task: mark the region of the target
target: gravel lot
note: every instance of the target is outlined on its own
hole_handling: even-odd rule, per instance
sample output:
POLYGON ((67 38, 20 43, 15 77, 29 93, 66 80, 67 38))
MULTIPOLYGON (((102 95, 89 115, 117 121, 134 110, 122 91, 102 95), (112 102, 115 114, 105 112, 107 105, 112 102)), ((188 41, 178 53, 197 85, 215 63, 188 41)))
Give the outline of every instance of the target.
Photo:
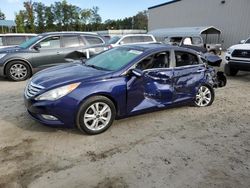
POLYGON ((30 119, 26 113, 22 96, 26 82, 10 82, 4 79, 0 79, 0 163, 0 187, 25 187, 55 187, 62 188, 77 187, 81 188, 94 187, 102 188, 113 187, 125 188, 130 187, 171 187, 175 188, 196 187, 206 188, 217 187, 223 188, 236 187, 250 187, 250 79, 250 73, 242 73, 234 78, 229 78, 227 87, 216 90, 216 98, 213 105, 207 108, 183 107, 164 110, 117 121, 107 132, 97 136, 91 136, 83 135, 76 130, 56 129, 46 127, 30 119))

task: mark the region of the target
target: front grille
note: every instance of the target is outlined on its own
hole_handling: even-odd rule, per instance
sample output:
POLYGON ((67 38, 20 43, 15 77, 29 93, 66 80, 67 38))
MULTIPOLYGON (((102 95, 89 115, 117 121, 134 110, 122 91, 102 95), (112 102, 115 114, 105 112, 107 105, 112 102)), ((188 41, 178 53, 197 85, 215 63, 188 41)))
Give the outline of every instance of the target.
POLYGON ((30 82, 26 87, 25 92, 26 97, 29 98, 30 98, 36 95, 42 90, 45 88, 41 86, 33 83, 34 82, 30 82))
POLYGON ((245 58, 250 58, 250 50, 234 50, 232 54, 232 57, 245 58))

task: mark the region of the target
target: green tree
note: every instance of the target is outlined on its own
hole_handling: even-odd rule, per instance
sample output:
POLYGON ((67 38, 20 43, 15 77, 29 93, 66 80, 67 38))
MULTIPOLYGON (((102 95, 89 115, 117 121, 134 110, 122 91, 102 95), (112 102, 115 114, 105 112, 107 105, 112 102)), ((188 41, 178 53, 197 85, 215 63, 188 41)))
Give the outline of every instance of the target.
POLYGON ((98 30, 98 28, 100 25, 102 21, 102 19, 98 12, 99 12, 99 7, 95 6, 91 9, 91 14, 90 23, 91 23, 93 27, 92 30, 98 30))
POLYGON ((41 2, 37 3, 35 1, 34 6, 34 11, 36 14, 36 32, 40 33, 44 32, 45 28, 45 16, 46 6, 42 3, 41 2))
POLYGON ((134 28, 137 29, 147 29, 148 21, 148 15, 147 11, 143 11, 139 12, 133 17, 134 21, 134 28))
POLYGON ((25 31, 25 11, 21 10, 20 9, 19 13, 16 13, 15 18, 16 26, 18 34, 19 33, 24 33, 25 31))
POLYGON ((5 18, 6 18, 4 13, 0 10, 0 20, 5 20, 5 18))
POLYGON ((81 29, 85 30, 83 31, 88 31, 88 29, 87 25, 90 21, 91 15, 92 17, 92 13, 91 9, 82 9, 80 13, 80 17, 81 29))
POLYGON ((52 5, 53 12, 55 20, 54 19, 56 26, 56 30, 58 31, 62 31, 63 16, 62 7, 62 3, 60 2, 55 2, 54 5, 52 5))
POLYGON ((26 21, 27 32, 35 33, 33 32, 35 32, 35 28, 34 19, 35 21, 34 14, 33 5, 32 0, 28 0, 30 1, 26 1, 22 4, 24 4, 24 7, 26 11, 26 17, 25 21, 26 21))
POLYGON ((45 9, 45 26, 46 24, 45 29, 45 31, 51 31, 55 30, 54 19, 55 19, 54 16, 53 9, 53 5, 49 6, 46 6, 45 9))

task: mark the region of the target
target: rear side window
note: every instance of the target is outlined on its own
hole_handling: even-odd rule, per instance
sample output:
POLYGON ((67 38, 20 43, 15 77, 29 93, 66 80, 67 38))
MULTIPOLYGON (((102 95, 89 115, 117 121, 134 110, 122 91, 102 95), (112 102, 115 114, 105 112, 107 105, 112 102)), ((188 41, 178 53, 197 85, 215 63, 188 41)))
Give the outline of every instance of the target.
POLYGON ((165 68, 169 68, 170 60, 169 52, 162 52, 155 54, 148 57, 144 59, 136 65, 136 68, 142 70, 152 69, 165 68))
POLYGON ((123 44, 126 44, 133 43, 133 38, 130 36, 126 36, 128 37, 123 38, 121 42, 119 43, 123 44))
POLYGON ((198 57, 195 55, 187 52, 177 51, 175 53, 176 63, 176 67, 186 66, 191 65, 195 65, 199 64, 198 57))
POLYGON ((84 36, 85 40, 89 43, 87 44, 94 45, 103 44, 104 43, 103 40, 98 37, 92 36, 84 36))
POLYGON ((51 49, 60 48, 60 37, 58 36, 53 36, 55 37, 51 37, 47 38, 40 42, 41 48, 42 49, 51 49))
POLYGON ((25 36, 6 36, 6 44, 9 45, 18 45, 22 43, 26 40, 25 36))
POLYGON ((144 42, 153 42, 154 41, 152 37, 150 36, 142 36, 144 42))
POLYGON ((62 40, 63 46, 64 47, 76 47, 80 46, 80 42, 78 36, 63 36, 62 40))

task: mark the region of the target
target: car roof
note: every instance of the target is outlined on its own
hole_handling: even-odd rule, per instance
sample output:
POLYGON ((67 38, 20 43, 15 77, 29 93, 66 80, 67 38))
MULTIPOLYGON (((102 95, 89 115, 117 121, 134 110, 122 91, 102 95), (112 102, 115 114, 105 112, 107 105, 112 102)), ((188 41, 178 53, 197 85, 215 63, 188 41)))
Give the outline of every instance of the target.
POLYGON ((45 36, 52 35, 71 35, 78 34, 89 35, 100 36, 96 33, 92 32, 84 32, 70 31, 63 31, 59 32, 48 32, 40 34, 41 35, 45 36))
POLYGON ((166 44, 156 43, 152 43, 150 44, 142 44, 128 45, 122 46, 124 47, 128 47, 132 49, 146 51, 144 52, 149 51, 167 50, 179 50, 188 52, 192 53, 197 54, 197 51, 187 48, 176 46, 166 44))

